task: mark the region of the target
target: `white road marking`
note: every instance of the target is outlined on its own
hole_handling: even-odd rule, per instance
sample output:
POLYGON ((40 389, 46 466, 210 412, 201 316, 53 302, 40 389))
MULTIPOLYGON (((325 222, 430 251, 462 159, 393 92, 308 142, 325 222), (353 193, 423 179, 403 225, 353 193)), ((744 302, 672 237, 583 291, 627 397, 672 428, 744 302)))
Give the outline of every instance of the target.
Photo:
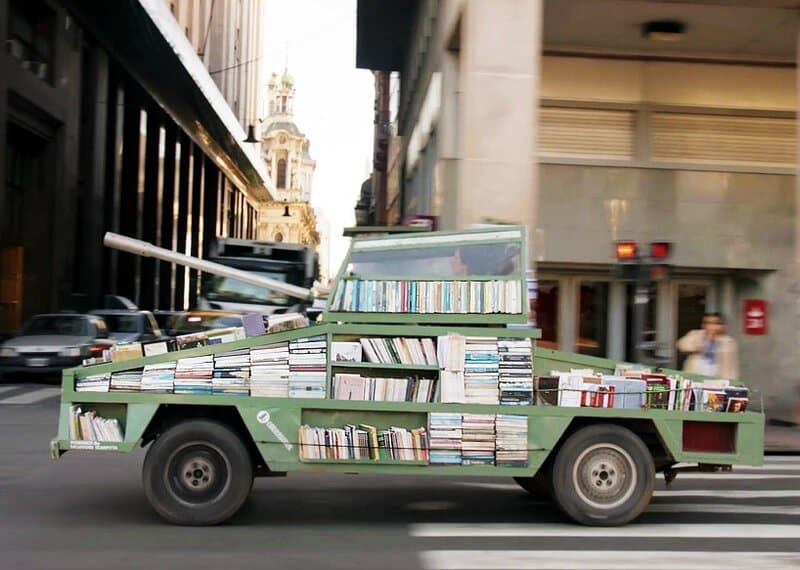
POLYGON ((645 568, 652 570, 672 570, 676 568, 690 568, 694 570, 717 570, 721 568, 728 570, 774 570, 800 567, 800 554, 793 552, 730 552, 630 551, 571 551, 519 550, 515 551, 495 550, 432 550, 420 552, 421 566, 427 570, 638 570, 645 568))
POLYGON ((61 388, 51 387, 53 388, 43 388, 14 396, 4 399, 0 399, 0 404, 9 404, 14 405, 27 404, 31 404, 56 396, 61 393, 61 388))
MULTIPOLYGON (((621 527, 588 527, 571 524, 557 524, 459 523, 420 523, 410 525, 410 536, 430 538, 483 537, 563 537, 586 538, 692 538, 738 539, 744 537, 751 539, 800 539, 800 525, 746 524, 631 524, 621 527)), ((681 567, 673 559, 673 567, 681 567)))
POLYGON ((646 512, 651 513, 694 513, 727 514, 772 515, 777 515, 800 516, 800 506, 764 506, 745 504, 741 503, 737 504, 695 504, 681 503, 675 504, 655 503, 648 506, 646 512))
POLYGON ((3 385, 5 386, 0 386, 0 394, 17 389, 18 389, 23 386, 21 385, 3 385))
POLYGON ((678 473, 676 481, 687 480, 708 480, 725 481, 748 480, 756 480, 771 479, 775 480, 796 479, 800 479, 800 474, 793 474, 777 473, 773 474, 761 473, 740 473, 735 472, 731 473, 678 473))
POLYGON ((734 499, 751 499, 774 498, 796 498, 800 497, 800 491, 782 490, 765 490, 757 491, 735 490, 656 490, 653 497, 684 498, 689 498, 708 497, 734 499))

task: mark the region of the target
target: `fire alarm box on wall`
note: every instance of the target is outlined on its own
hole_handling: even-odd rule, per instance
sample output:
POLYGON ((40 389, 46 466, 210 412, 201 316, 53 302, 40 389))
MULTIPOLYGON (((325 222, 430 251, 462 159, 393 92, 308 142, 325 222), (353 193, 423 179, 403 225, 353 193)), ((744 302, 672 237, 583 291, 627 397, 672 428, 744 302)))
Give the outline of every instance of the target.
POLYGON ((744 326, 744 333, 750 335, 763 335, 767 334, 768 322, 768 315, 767 304, 765 300, 751 300, 744 300, 744 316, 743 320, 744 326))

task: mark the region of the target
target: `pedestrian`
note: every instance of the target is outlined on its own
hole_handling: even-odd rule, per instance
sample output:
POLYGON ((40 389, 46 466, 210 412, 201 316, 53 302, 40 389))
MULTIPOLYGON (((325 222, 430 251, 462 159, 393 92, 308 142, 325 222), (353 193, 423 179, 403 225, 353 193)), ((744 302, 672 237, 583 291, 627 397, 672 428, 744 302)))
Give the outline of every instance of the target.
POLYGON ((739 374, 738 355, 738 348, 735 340, 725 333, 725 324, 724 317, 718 312, 704 314, 701 329, 691 330, 676 343, 679 351, 689 354, 684 364, 684 371, 723 379, 736 380, 739 374))

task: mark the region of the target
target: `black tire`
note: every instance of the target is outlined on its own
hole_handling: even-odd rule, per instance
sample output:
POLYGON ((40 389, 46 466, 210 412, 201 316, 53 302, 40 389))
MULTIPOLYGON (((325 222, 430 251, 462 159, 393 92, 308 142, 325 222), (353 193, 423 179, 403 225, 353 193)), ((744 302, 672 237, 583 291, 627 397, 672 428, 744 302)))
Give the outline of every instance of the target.
POLYGON ((652 455, 640 438, 627 428, 612 424, 599 424, 583 428, 571 435, 560 448, 553 464, 552 478, 553 498, 561 510, 576 522, 592 526, 616 526, 626 524, 640 515, 647 507, 652 497, 655 481, 655 469, 652 455))
POLYGON ((145 459, 143 467, 143 484, 146 497, 156 512, 168 522, 183 525, 202 526, 219 524, 230 518, 242 507, 249 495, 253 484, 253 467, 250 455, 238 435, 222 423, 209 420, 191 420, 180 423, 169 429, 152 443, 145 459))

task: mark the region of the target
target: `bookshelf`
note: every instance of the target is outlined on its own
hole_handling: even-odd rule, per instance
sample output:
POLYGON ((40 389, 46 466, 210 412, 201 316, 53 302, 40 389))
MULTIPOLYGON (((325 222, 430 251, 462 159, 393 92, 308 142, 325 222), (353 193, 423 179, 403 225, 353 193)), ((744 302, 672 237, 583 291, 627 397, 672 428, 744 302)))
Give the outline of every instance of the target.
POLYGON ((438 372, 439 368, 438 365, 406 364, 384 363, 362 362, 331 362, 331 368, 336 369, 376 370, 409 371, 434 371, 438 372))

